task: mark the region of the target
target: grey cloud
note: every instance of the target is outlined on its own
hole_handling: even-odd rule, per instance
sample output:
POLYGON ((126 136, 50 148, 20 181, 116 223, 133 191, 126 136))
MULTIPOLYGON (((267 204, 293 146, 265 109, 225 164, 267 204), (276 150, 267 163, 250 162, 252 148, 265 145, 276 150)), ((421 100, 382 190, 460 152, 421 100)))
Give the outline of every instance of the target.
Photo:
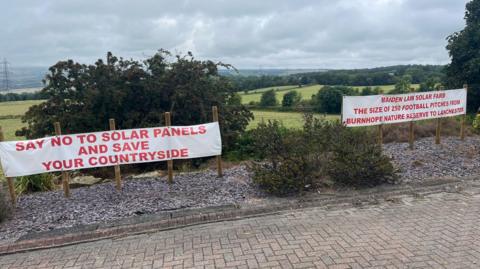
POLYGON ((0 57, 6 57, 13 65, 51 65, 57 61, 69 58, 82 62, 90 63, 111 51, 120 56, 138 58, 153 54, 159 47, 179 52, 192 51, 197 58, 211 59, 230 63, 240 68, 274 67, 351 68, 398 64, 419 63, 442 64, 448 62, 448 55, 445 49, 446 37, 464 26, 463 17, 466 0, 296 0, 254 0, 177 0, 119 1, 81 0, 72 1, 50 0, 1 1, 0 7, 6 15, 0 18, 1 27, 0 57))

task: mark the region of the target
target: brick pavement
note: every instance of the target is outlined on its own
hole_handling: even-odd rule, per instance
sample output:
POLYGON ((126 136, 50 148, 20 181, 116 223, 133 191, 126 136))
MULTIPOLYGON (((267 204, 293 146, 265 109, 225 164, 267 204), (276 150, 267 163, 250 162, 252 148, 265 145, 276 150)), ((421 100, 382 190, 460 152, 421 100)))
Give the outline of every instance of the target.
POLYGON ((192 268, 480 268, 480 194, 441 193, 422 198, 405 197, 401 199, 361 208, 348 207, 328 209, 314 208, 284 212, 274 215, 194 226, 172 230, 81 244, 65 247, 0 256, 0 268, 192 268))

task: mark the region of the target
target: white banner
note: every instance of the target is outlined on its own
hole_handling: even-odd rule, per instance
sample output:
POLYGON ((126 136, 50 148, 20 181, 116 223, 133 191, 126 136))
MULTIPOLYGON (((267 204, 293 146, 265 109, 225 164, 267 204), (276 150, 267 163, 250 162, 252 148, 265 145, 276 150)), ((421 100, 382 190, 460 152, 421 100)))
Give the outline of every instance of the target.
POLYGON ((4 142, 0 142, 0 158, 4 173, 8 177, 14 177, 48 172, 61 171, 125 164, 142 163, 168 160, 173 159, 185 159, 221 155, 222 148, 220 132, 218 122, 190 126, 177 126, 109 131, 67 135, 63 135, 32 140, 4 142))
POLYGON ((418 92, 405 94, 391 95, 357 96, 344 96, 342 106, 342 120, 343 124, 349 127, 378 125, 385 124, 405 122, 428 119, 447 117, 466 114, 467 96, 466 89, 458 89, 452 90, 425 92, 418 92))

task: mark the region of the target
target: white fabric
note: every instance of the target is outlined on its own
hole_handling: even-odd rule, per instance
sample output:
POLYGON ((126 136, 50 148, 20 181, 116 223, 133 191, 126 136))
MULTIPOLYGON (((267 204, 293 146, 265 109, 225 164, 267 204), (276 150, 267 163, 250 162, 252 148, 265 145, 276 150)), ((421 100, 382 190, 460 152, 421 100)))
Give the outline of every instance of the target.
POLYGON ((112 166, 118 164, 126 164, 193 158, 221 155, 222 147, 219 126, 217 122, 191 126, 179 126, 121 130, 56 136, 33 140, 0 142, 0 159, 6 177, 12 177, 57 171, 63 171, 104 166, 112 166))
POLYGON ((467 95, 466 89, 425 92, 419 92, 406 94, 390 95, 356 96, 344 96, 342 106, 342 120, 343 124, 349 127, 377 125, 383 124, 396 123, 420 120, 447 117, 461 115, 466 113, 467 95))

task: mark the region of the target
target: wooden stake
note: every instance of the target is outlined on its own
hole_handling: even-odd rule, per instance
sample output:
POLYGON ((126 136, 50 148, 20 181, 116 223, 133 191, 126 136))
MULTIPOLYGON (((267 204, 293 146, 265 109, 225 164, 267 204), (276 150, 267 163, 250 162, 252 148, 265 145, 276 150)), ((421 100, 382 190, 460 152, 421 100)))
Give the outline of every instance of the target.
MULTIPOLYGON (((460 132, 460 139, 463 140, 465 139, 465 135, 466 121, 466 111, 465 114, 462 115, 461 125, 460 132)), ((463 87, 466 91, 468 95, 468 85, 464 83, 463 87)))
POLYGON ((409 124, 409 147, 412 151, 414 148, 414 121, 410 121, 409 124))
MULTIPOLYGON (((414 148, 414 122, 412 119, 409 124, 409 147, 412 151, 414 148)), ((415 90, 412 86, 410 89, 410 92, 414 92, 415 90)))
MULTIPOLYGON (((6 177, 8 185, 11 202, 14 207, 16 206, 16 196, 14 184, 14 178, 10 177, 6 177)), ((1 125, 0 127, 0 142, 3 142, 4 140, 4 135, 1 125)))
MULTIPOLYGON (((114 168, 115 177, 116 187, 117 190, 121 190, 122 189, 122 185, 121 172, 120 165, 115 165, 114 168)), ((115 119, 111 118, 113 119, 109 119, 109 126, 111 131, 112 131, 116 130, 116 126, 115 119)))
MULTIPOLYGON (((70 195, 69 181, 70 177, 69 173, 66 171, 62 171, 62 183, 64 192, 64 196, 68 198, 70 195)), ((62 132, 61 131, 61 127, 59 122, 55 122, 54 124, 55 134, 58 136, 60 136, 62 132)))
POLYGON ((440 144, 441 142, 441 118, 437 118, 436 123, 436 129, 435 144, 440 144))
MULTIPOLYGON (((219 156, 216 156, 217 170, 218 176, 221 177, 223 176, 222 162, 221 155, 217 155, 219 156)), ((214 122, 218 122, 219 120, 218 114, 218 110, 217 106, 212 106, 212 110, 213 120, 214 122)))
POLYGON ((378 143, 380 146, 381 148, 383 144, 383 124, 379 124, 381 125, 378 125, 378 143))
MULTIPOLYGON (((173 183, 173 160, 167 160, 168 178, 168 183, 171 184, 173 183)), ((170 112, 165 112, 165 126, 170 127, 171 125, 171 116, 170 112)))

